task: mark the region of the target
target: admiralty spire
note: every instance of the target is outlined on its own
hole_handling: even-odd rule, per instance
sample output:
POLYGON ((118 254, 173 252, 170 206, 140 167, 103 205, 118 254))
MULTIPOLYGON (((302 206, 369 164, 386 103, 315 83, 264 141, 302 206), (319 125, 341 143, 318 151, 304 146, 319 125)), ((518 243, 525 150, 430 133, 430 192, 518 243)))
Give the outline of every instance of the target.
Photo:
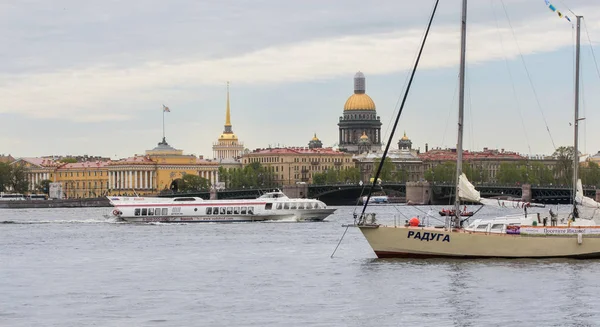
POLYGON ((242 156, 244 149, 243 143, 239 142, 238 138, 232 129, 231 119, 230 98, 229 82, 227 82, 227 87, 226 110, 224 130, 218 139, 213 145, 213 157, 221 162, 226 161, 233 161, 238 159, 242 156))

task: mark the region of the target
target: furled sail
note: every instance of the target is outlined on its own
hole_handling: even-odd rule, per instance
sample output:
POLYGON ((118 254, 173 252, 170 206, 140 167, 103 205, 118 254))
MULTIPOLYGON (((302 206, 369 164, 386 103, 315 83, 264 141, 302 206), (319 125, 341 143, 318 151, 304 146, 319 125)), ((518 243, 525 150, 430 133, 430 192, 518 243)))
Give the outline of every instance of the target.
POLYGON ((521 208, 524 206, 545 207, 542 204, 530 203, 518 200, 485 199, 480 196, 480 192, 476 190, 472 183, 468 179, 464 173, 459 177, 459 183, 458 187, 459 193, 461 200, 471 202, 479 203, 484 205, 491 206, 509 208, 521 208))
POLYGON ((577 187, 575 199, 576 203, 581 207, 579 209, 580 213, 580 217, 588 219, 600 218, 600 203, 591 198, 584 195, 581 180, 579 179, 577 183, 577 187))

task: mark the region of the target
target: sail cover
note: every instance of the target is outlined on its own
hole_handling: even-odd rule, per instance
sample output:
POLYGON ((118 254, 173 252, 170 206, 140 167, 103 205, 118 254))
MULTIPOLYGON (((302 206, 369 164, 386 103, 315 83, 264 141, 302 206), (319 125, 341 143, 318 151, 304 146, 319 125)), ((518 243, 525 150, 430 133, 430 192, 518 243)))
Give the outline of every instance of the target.
POLYGON ((517 200, 485 199, 480 196, 480 192, 476 190, 472 183, 468 179, 464 173, 459 177, 459 183, 458 187, 459 191, 459 196, 461 200, 466 201, 478 203, 489 206, 509 208, 523 208, 521 207, 526 206, 545 207, 541 204, 529 203, 517 200))
POLYGON ((580 217, 588 219, 600 218, 600 203, 591 198, 584 195, 581 180, 579 179, 577 183, 577 187, 575 199, 576 203, 580 206, 580 217))

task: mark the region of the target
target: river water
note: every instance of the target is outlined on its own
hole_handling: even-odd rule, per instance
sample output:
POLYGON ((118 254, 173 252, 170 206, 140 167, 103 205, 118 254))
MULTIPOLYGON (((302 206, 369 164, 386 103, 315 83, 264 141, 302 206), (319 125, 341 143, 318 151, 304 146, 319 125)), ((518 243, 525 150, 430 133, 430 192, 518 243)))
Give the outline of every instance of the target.
MULTIPOLYGON (((108 208, 46 209, 0 210, 0 259, 0 326, 379 326, 600 326, 599 283, 600 261, 554 260, 403 260, 377 259, 359 230, 350 227, 333 258, 329 258, 345 229, 340 225, 352 222, 353 207, 340 207, 335 214, 322 223, 146 224, 119 223, 101 218, 108 208)), ((383 220, 393 224, 395 214, 401 222, 407 217, 423 214, 428 208, 386 206, 370 206, 383 220)), ((493 216, 493 212, 483 209, 482 216, 493 216)))

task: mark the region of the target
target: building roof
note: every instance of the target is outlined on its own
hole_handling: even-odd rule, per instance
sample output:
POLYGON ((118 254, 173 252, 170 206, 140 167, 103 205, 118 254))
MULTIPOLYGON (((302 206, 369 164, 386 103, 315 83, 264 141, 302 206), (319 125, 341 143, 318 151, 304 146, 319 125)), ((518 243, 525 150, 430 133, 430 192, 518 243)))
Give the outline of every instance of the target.
POLYGON ((37 166, 47 167, 54 166, 58 166, 62 164, 51 159, 34 157, 23 157, 18 159, 17 160, 17 161, 21 160, 37 166))
POLYGON ((63 165, 58 168, 60 169, 76 169, 97 168, 103 168, 109 165, 109 162, 103 161, 93 161, 91 162, 85 162, 69 163, 63 164, 63 165))
MULTIPOLYGON (((494 159, 498 160, 502 159, 517 160, 526 160, 527 158, 515 152, 500 150, 483 148, 485 149, 483 151, 473 152, 466 150, 463 151, 463 160, 473 160, 494 159)), ((427 152, 419 154, 419 158, 424 161, 455 161, 457 157, 456 149, 432 149, 427 152)))
POLYGON ((340 155, 343 155, 347 153, 339 151, 329 148, 315 148, 311 149, 306 147, 289 147, 285 148, 275 148, 255 149, 247 155, 259 154, 257 155, 274 154, 290 154, 294 155, 311 154, 340 155))
POLYGON ((0 163, 10 163, 16 160, 15 159, 15 158, 10 155, 0 155, 0 163))

